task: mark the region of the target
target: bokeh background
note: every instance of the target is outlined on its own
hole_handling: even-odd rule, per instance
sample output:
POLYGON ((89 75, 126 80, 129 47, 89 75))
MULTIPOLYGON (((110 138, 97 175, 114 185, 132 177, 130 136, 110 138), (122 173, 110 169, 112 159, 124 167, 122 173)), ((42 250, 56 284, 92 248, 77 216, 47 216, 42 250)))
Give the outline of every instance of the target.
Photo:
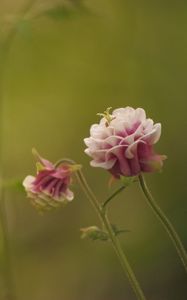
MULTIPOLYGON (((35 164, 30 150, 34 145, 45 158, 55 161, 62 157, 69 157, 84 165, 84 171, 93 189, 101 201, 120 185, 108 186, 109 175, 103 170, 91 168, 84 152, 83 138, 89 136, 89 126, 98 121, 97 112, 101 112, 110 106, 114 108, 128 106, 143 107, 154 120, 162 123, 163 129, 162 137, 157 147, 159 152, 168 156, 162 173, 146 176, 149 185, 158 202, 173 223, 187 247, 186 221, 187 215, 187 206, 186 202, 187 190, 186 178, 187 152, 186 131, 187 91, 186 73, 187 67, 187 21, 187 1, 88 0, 82 3, 57 1, 36 1, 29 12, 19 20, 19 11, 27 4, 26 0, 1 0, 0 4, 1 32, 4 37, 13 23, 16 29, 7 57, 1 92, 4 106, 0 113, 3 130, 1 137, 1 148, 3 152, 4 179, 23 178, 28 174, 35 174, 35 164)), ((125 300, 133 300, 135 297, 109 243, 95 242, 80 239, 79 227, 98 224, 97 216, 75 182, 74 189, 76 196, 73 202, 67 206, 41 216, 33 208, 23 192, 10 189, 5 192, 10 237, 11 259, 15 290, 18 300, 125 300)), ((110 217, 112 222, 130 231, 119 238, 149 300, 187 300, 186 275, 170 240, 148 206, 136 183, 114 200, 110 207, 110 217)), ((0 299, 4 300, 3 295, 3 284, 1 284, 0 299)), ((1 70, 4 60, 1 55, 1 70)))

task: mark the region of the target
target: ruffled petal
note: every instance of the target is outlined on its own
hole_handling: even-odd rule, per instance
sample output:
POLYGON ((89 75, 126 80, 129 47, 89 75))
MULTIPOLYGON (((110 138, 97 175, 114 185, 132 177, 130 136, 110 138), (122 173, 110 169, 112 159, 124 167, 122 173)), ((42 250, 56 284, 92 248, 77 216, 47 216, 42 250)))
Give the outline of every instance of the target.
POLYGON ((142 135, 142 140, 146 141, 147 143, 151 145, 157 143, 160 138, 161 134, 161 125, 162 124, 158 123, 154 125, 152 131, 151 131, 143 136, 142 135))
POLYGON ((100 167, 108 170, 112 168, 116 161, 116 158, 114 158, 107 161, 103 162, 101 162, 93 160, 90 162, 90 165, 93 167, 100 167))
POLYGON ((135 120, 137 121, 141 121, 141 122, 145 121, 146 117, 146 115, 145 110, 141 108, 137 108, 135 111, 135 120))
MULTIPOLYGON (((83 140, 88 148, 84 151, 92 158, 91 165, 95 167, 100 167, 108 170, 118 179, 120 175, 129 176, 133 176, 138 174, 142 171, 147 171, 149 167, 145 167, 147 161, 149 166, 150 165, 149 161, 152 161, 154 156, 153 145, 158 142, 161 134, 161 123, 154 124, 153 119, 146 118, 146 114, 144 108, 139 108, 135 109, 131 107, 127 107, 123 108, 115 109, 111 115, 111 121, 107 123, 106 118, 102 118, 99 124, 92 125, 90 132, 90 137, 83 140)), ((161 162, 158 158, 157 162, 161 162)))
POLYGON ((136 141, 127 147, 126 152, 125 150, 125 155, 128 159, 132 159, 136 154, 137 150, 137 145, 140 143, 145 143, 145 142, 141 140, 138 140, 136 141))

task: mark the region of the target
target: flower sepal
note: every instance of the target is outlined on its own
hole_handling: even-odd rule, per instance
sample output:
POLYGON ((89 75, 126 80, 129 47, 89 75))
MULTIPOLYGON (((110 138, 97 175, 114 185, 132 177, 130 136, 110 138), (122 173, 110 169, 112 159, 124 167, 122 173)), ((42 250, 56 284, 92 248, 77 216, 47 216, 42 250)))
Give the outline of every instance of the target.
POLYGON ((120 176, 120 179, 124 186, 124 187, 128 187, 129 186, 133 183, 137 181, 137 176, 127 176, 129 177, 125 176, 120 176))
POLYGON ((44 165, 43 165, 39 162, 36 163, 36 167, 37 173, 38 173, 43 170, 45 169, 44 165))
MULTIPOLYGON (((44 199, 38 198, 34 198, 34 202, 33 200, 31 200, 31 204, 38 212, 42 214, 44 213, 60 207, 60 206, 64 206, 69 202, 66 200, 64 200, 63 203, 62 203, 55 201, 49 197, 47 196, 46 196, 42 198, 44 199)), ((30 194, 27 195, 31 198, 35 196, 31 194, 30 194)))
POLYGON ((150 160, 142 159, 141 162, 143 166, 144 164, 144 169, 148 172, 162 172, 163 162, 163 161, 167 159, 167 156, 165 155, 154 155, 154 156, 149 159, 150 160))
POLYGON ((70 173, 76 172, 82 169, 82 165, 80 164, 71 164, 73 165, 68 164, 69 171, 72 172, 70 173))

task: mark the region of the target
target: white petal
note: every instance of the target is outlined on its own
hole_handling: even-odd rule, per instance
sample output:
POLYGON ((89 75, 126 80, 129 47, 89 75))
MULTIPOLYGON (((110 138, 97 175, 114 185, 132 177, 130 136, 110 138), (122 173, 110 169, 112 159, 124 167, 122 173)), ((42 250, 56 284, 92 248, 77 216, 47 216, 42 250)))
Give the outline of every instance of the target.
POLYGON ((155 144, 157 142, 158 142, 159 139, 161 134, 161 125, 162 124, 158 123, 154 125, 152 130, 148 133, 142 137, 142 139, 147 141, 150 145, 155 144))
POLYGON ((114 158, 105 162, 98 162, 94 160, 91 161, 90 164, 92 167, 99 167, 109 170, 107 169, 111 169, 114 165, 116 161, 116 158, 114 158))
POLYGON ((154 129, 156 130, 155 134, 153 138, 153 144, 157 143, 160 138, 161 134, 161 123, 158 123, 154 125, 154 129))
POLYGON ((154 123, 152 119, 147 119, 143 122, 144 132, 145 134, 149 133, 153 128, 153 125, 154 123))
POLYGON ((32 188, 34 180, 35 180, 35 177, 30 175, 26 177, 23 182, 23 186, 24 186, 26 190, 30 190, 32 188))
POLYGON ((95 124, 91 126, 90 133, 91 137, 95 138, 96 139, 101 139, 101 140, 106 138, 111 135, 113 135, 114 131, 114 128, 112 126, 108 126, 95 124))
POLYGON ((98 139, 90 137, 91 138, 86 138, 85 137, 84 142, 86 145, 88 147, 92 150, 96 150, 100 148, 100 144, 103 140, 98 139))
POLYGON ((69 189, 67 189, 65 195, 64 193, 65 198, 69 201, 72 201, 74 197, 74 193, 69 189))
POLYGON ((100 160, 105 160, 105 156, 107 151, 106 149, 93 151, 90 149, 90 157, 91 155, 94 159, 99 161, 100 160))
POLYGON ((92 153, 90 149, 88 148, 83 151, 89 156, 92 157, 92 153))
POLYGON ((90 146, 92 143, 90 136, 89 138, 84 138, 84 140, 83 140, 86 145, 86 146, 90 147, 90 146))
POLYGON ((111 124, 114 128, 115 130, 115 132, 116 136, 119 132, 123 132, 126 133, 126 128, 130 127, 129 126, 129 124, 126 120, 125 117, 122 119, 117 118, 112 121, 111 124))
POLYGON ((137 108, 135 111, 135 119, 138 121, 144 121, 146 119, 146 115, 145 110, 141 108, 137 108))
POLYGON ((90 129, 90 135, 95 138, 102 138, 103 134, 103 127, 97 124, 93 124, 90 129))
POLYGON ((112 115, 113 115, 117 117, 121 117, 119 118, 127 116, 128 114, 134 112, 134 109, 132 107, 128 107, 128 106, 124 108, 119 108, 114 110, 112 115))
POLYGON ((120 143, 123 139, 122 137, 118 136, 109 136, 111 137, 107 137, 105 140, 105 143, 112 145, 110 146, 115 146, 120 143))

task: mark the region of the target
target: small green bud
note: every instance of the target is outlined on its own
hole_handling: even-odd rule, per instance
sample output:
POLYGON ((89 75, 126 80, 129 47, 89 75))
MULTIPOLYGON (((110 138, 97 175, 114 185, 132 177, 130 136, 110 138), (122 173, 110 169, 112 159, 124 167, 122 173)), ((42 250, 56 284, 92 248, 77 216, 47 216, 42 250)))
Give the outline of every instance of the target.
POLYGON ((81 233, 81 237, 82 239, 87 238, 91 240, 96 240, 107 241, 109 238, 108 234, 104 231, 100 229, 96 226, 89 226, 91 227, 82 228, 80 229, 81 233))

